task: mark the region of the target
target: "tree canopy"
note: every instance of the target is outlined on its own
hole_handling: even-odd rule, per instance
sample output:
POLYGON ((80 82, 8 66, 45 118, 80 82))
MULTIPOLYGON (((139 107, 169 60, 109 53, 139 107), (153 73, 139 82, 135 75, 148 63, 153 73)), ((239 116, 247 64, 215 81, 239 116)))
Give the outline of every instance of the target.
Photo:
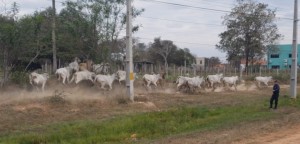
POLYGON ((278 32, 277 24, 275 24, 276 14, 276 10, 269 9, 267 4, 257 3, 252 0, 237 0, 237 4, 227 16, 225 14, 223 24, 227 25, 227 30, 218 35, 221 39, 215 48, 227 53, 227 61, 239 61, 244 58, 246 61, 246 71, 247 69, 249 60, 252 60, 262 58, 269 48, 275 45, 278 40, 282 37, 278 32))
MULTIPOLYGON (((113 62, 110 64, 121 64, 124 62, 112 60, 112 54, 124 54, 126 46, 126 38, 120 35, 121 31, 125 29, 126 15, 126 9, 125 0, 82 0, 80 1, 68 1, 64 2, 62 10, 55 15, 56 21, 56 37, 57 59, 60 63, 60 68, 69 62, 75 57, 83 59, 92 59, 95 63, 108 62, 113 62)), ((30 63, 39 63, 43 64, 47 62, 52 62, 52 42, 51 35, 52 29, 51 24, 54 13, 51 7, 32 13, 17 18, 17 14, 20 7, 14 2, 10 10, 5 13, 0 13, 0 61, 1 67, 0 71, 4 71, 5 79, 3 82, 7 81, 11 69, 23 72, 29 70, 27 67, 30 63)), ((133 49, 134 61, 144 60, 151 61, 157 64, 163 62, 166 67, 170 64, 183 65, 183 61, 186 60, 189 66, 194 62, 194 58, 188 48, 182 49, 178 48, 171 40, 162 40, 159 38, 155 38, 152 44, 139 43, 137 38, 133 38, 133 49)), ((137 17, 145 10, 133 8, 133 18, 137 17)), ((133 26, 132 32, 139 31, 139 24, 133 26)))

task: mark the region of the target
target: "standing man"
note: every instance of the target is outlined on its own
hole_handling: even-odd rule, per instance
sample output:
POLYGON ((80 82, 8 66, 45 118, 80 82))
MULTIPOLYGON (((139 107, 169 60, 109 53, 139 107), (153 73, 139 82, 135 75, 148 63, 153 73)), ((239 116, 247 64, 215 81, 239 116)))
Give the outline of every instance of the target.
POLYGON ((271 96, 270 103, 270 107, 268 108, 272 109, 270 108, 276 109, 277 109, 278 101, 279 94, 280 90, 280 87, 276 79, 274 82, 273 91, 272 98, 271 96), (273 102, 275 99, 275 107, 273 108, 273 102))

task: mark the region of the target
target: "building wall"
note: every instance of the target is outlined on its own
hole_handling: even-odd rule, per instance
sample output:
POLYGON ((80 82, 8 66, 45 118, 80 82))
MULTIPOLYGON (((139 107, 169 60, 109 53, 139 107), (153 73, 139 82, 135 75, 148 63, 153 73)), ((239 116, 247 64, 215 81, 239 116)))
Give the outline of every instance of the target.
MULTIPOLYGON (((290 44, 287 44, 283 45, 278 45, 278 46, 277 50, 273 52, 269 52, 267 56, 268 59, 267 64, 268 68, 271 69, 279 69, 283 70, 285 69, 289 69, 291 65, 291 61, 292 55, 291 56, 292 50, 292 45, 290 44)), ((300 46, 298 43, 298 56, 300 52, 300 46)), ((297 63, 299 66, 300 61, 298 57, 298 61, 297 63)))
POLYGON ((197 57, 196 60, 196 66, 199 67, 204 68, 205 66, 205 57, 197 57))

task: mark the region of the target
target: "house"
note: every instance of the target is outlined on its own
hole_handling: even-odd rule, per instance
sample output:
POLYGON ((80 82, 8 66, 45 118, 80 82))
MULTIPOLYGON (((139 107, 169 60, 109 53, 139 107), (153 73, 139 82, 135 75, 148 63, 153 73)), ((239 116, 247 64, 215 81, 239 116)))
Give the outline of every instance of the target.
POLYGON ((205 59, 207 58, 203 57, 196 57, 196 66, 200 68, 204 68, 205 66, 205 59))
MULTIPOLYGON (((278 69, 282 70, 289 69, 291 68, 292 58, 292 44, 284 44, 282 45, 277 45, 277 47, 273 50, 268 52, 267 57, 268 61, 267 66, 269 69, 278 69)), ((300 45, 298 44, 297 50, 298 48, 298 54, 296 55, 299 55, 300 51, 300 45)), ((299 67, 299 64, 300 60, 298 59, 297 64, 299 67)))
POLYGON ((195 58, 196 60, 195 64, 191 65, 198 70, 200 69, 204 69, 208 64, 208 58, 204 57, 197 57, 195 58))

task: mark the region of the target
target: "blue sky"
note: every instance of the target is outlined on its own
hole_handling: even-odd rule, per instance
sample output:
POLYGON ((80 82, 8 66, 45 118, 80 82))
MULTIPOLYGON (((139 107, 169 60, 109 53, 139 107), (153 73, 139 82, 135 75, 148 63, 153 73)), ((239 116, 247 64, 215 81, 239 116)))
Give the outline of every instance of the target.
MULTIPOLYGON (((228 13, 223 12, 207 10, 196 8, 187 7, 172 5, 146 0, 134 0, 133 5, 138 8, 144 8, 145 12, 141 16, 134 20, 134 24, 138 24, 142 26, 138 32, 133 35, 135 37, 139 37, 141 42, 147 43, 152 42, 155 37, 160 37, 164 40, 172 40, 175 44, 181 48, 189 48, 192 53, 200 57, 205 57, 218 56, 223 62, 226 58, 226 54, 214 49, 219 40, 218 34, 226 30, 226 27, 222 25, 223 18, 221 17, 228 13)), ((234 6, 236 0, 157 0, 157 1, 173 3, 197 7, 228 11, 234 6)), ((7 5, 7 8, 14 1, 18 3, 20 7, 20 15, 29 14, 37 10, 42 10, 52 5, 51 0, 6 0, 0 0, 0 12, 4 11, 3 5, 7 5)), ((293 6, 294 0, 257 0, 255 1, 268 4, 271 9, 277 9, 277 17, 293 18, 293 6)), ((285 37, 278 43, 283 44, 287 44, 292 43, 292 34, 293 20, 279 19, 275 20, 279 30, 279 33, 285 37)), ((57 0, 57 6, 58 12, 62 7, 60 2, 65 0, 57 0)))

